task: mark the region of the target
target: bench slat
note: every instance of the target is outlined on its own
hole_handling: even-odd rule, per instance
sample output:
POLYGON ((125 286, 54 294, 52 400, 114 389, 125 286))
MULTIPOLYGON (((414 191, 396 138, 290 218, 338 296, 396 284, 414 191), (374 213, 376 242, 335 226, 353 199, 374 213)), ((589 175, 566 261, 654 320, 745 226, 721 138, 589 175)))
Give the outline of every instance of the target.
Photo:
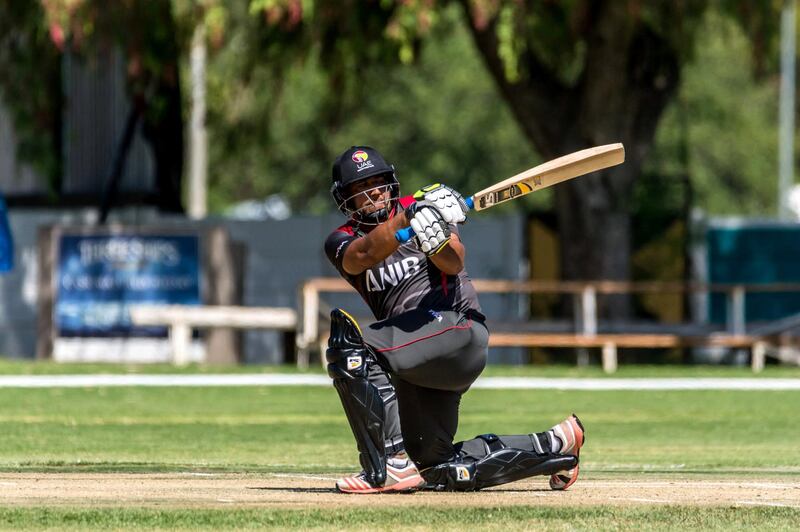
POLYGON ((165 305, 135 305, 130 307, 130 313, 132 320, 136 325, 169 326, 178 324, 187 325, 191 327, 225 327, 248 328, 264 328, 288 330, 294 330, 297 325, 297 314, 295 309, 279 307, 203 306, 165 305))
POLYGON ((490 333, 489 347, 602 347, 608 344, 612 344, 618 347, 662 348, 696 346, 748 347, 759 341, 759 337, 743 335, 729 335, 725 334, 705 336, 682 336, 670 334, 601 334, 593 336, 586 336, 570 334, 552 334, 542 333, 538 334, 522 333, 490 333))

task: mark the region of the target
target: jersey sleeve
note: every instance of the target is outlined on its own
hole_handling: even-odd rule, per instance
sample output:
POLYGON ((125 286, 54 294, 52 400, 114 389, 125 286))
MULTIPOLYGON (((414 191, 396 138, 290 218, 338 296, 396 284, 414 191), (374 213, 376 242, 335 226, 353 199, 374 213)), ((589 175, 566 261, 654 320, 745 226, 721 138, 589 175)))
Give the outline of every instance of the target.
POLYGON ((324 246, 327 257, 341 275, 349 277, 343 266, 343 259, 345 250, 357 237, 349 231, 338 229, 329 235, 325 242, 324 246))

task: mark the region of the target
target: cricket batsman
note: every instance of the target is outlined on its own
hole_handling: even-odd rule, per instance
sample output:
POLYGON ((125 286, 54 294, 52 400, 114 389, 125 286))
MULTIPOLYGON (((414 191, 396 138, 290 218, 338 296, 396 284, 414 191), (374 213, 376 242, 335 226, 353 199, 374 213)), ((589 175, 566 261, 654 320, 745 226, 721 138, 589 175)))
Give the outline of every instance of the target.
POLYGON ((583 425, 574 414, 545 432, 506 436, 489 433, 455 444, 460 399, 485 368, 489 335, 477 296, 465 268, 465 248, 458 235, 457 225, 466 221, 467 208, 460 193, 444 185, 431 185, 410 196, 401 198, 395 170, 376 149, 366 146, 353 146, 340 155, 333 164, 331 193, 340 211, 349 219, 329 235, 325 243, 326 254, 344 279, 358 291, 378 321, 362 327, 347 313, 339 308, 331 312, 331 332, 327 352, 328 372, 339 395, 358 448, 362 472, 336 481, 340 492, 361 494, 426 489, 469 491, 502 484, 537 475, 550 475, 550 487, 558 491, 570 487, 578 477, 579 452, 585 440, 583 425), (411 225, 417 235, 405 244, 398 244, 394 232, 411 225))

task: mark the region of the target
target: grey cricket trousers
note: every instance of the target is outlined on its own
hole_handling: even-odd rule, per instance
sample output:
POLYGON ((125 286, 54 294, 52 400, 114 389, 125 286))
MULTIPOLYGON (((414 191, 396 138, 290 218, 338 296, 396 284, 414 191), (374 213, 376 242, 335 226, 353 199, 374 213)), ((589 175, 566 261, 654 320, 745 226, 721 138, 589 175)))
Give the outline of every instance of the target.
POLYGON ((405 448, 412 460, 419 466, 424 468, 451 460, 456 454, 453 442, 457 430, 460 399, 484 369, 487 360, 489 335, 480 313, 472 311, 466 313, 417 309, 372 324, 362 329, 365 341, 376 354, 380 365, 388 374, 396 394, 399 418, 405 448))

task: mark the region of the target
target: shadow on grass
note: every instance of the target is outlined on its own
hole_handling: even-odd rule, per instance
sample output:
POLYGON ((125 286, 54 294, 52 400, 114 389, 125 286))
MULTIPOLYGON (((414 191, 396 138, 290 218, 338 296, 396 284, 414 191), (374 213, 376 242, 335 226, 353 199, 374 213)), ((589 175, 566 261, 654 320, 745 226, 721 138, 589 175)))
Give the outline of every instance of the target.
MULTIPOLYGON (((252 486, 245 488, 249 490, 255 490, 279 492, 308 493, 339 493, 335 488, 303 487, 298 487, 252 486)), ((552 492, 553 490, 545 488, 491 488, 480 491, 496 493, 524 493, 547 492, 552 492)), ((411 495, 417 491, 404 491, 402 492, 391 492, 392 495, 411 495)), ((444 491, 432 489, 422 489, 418 492, 427 493, 434 493, 439 492, 444 493, 444 491)))

